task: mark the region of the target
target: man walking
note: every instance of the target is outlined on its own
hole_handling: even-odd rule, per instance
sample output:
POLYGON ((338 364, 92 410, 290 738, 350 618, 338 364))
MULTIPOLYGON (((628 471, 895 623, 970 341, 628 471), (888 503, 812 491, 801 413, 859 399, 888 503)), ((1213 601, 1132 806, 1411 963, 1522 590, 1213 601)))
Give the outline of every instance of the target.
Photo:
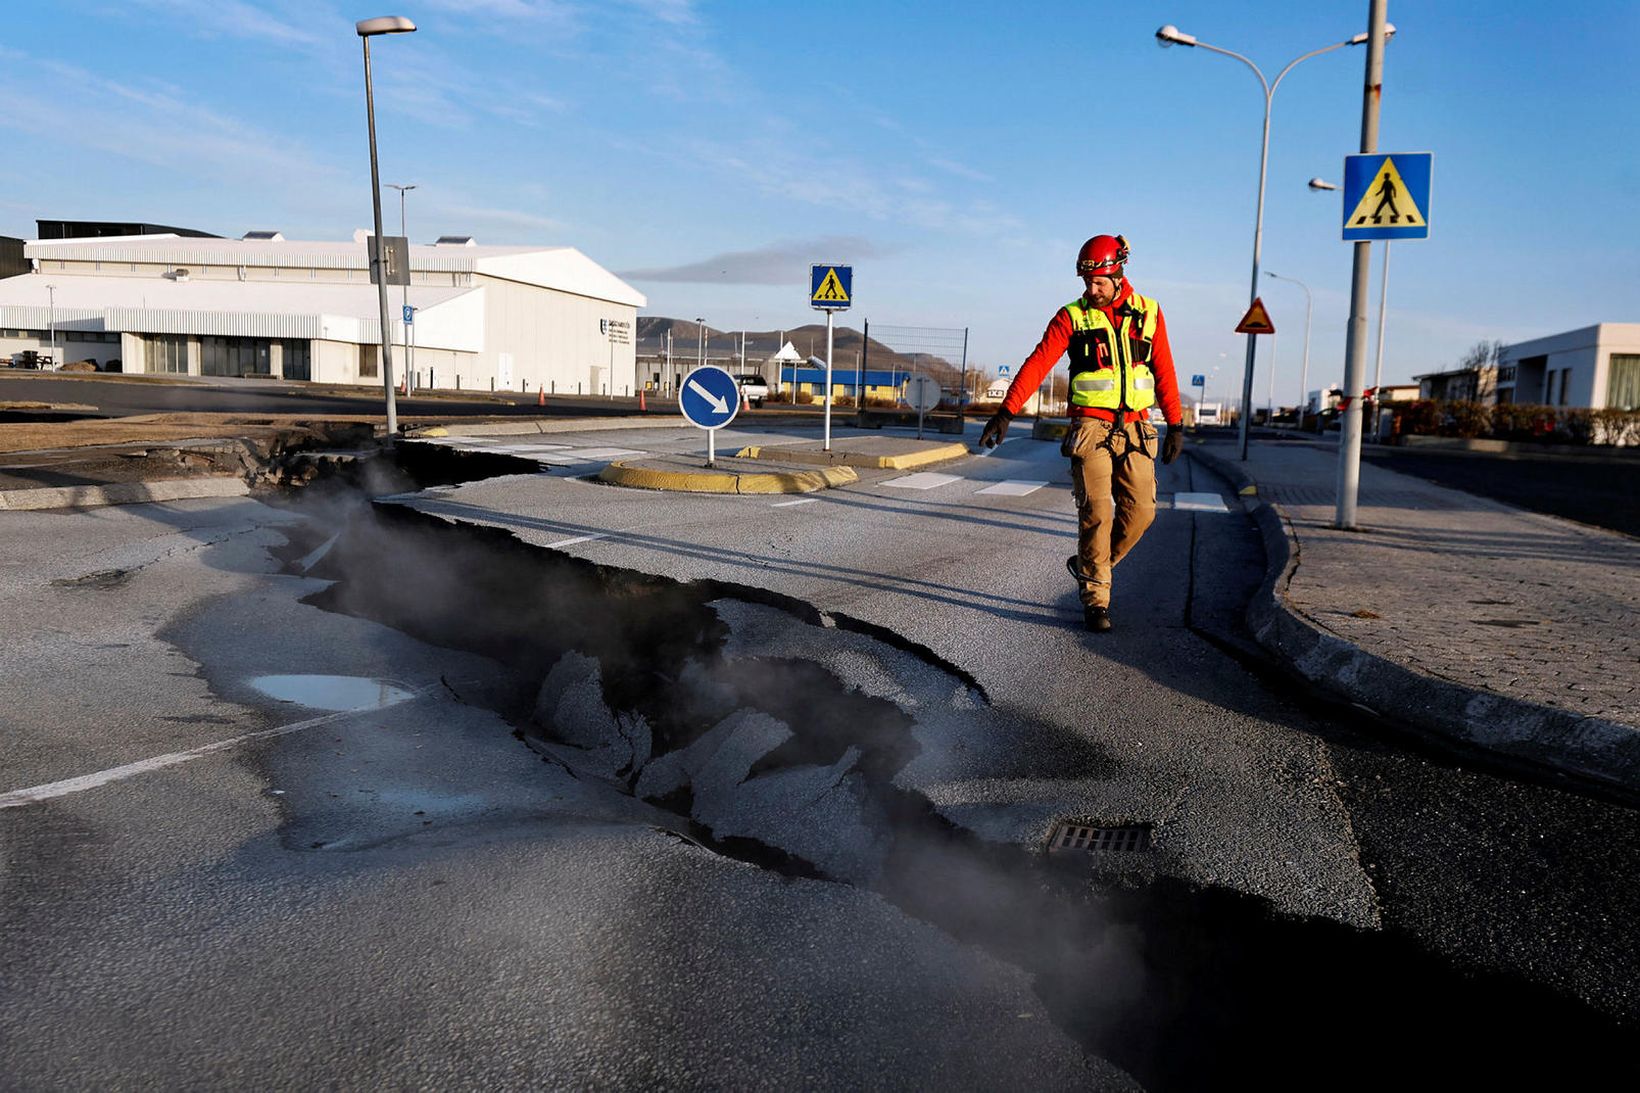
POLYGON ((1072 421, 1061 451, 1071 458, 1072 482, 1079 515, 1079 552, 1066 562, 1078 584, 1086 628, 1097 632, 1110 630, 1112 569, 1137 543, 1155 516, 1157 433, 1147 414, 1159 399, 1168 427, 1159 458, 1170 464, 1182 450, 1182 409, 1166 327, 1158 302, 1134 292, 1122 273, 1130 252, 1123 236, 1098 235, 1085 242, 1078 256, 1077 272, 1084 284, 1084 294, 1058 311, 1009 388, 1002 407, 983 428, 980 444, 991 448, 1002 442, 1012 419, 1063 354, 1069 353, 1069 413, 1072 421))

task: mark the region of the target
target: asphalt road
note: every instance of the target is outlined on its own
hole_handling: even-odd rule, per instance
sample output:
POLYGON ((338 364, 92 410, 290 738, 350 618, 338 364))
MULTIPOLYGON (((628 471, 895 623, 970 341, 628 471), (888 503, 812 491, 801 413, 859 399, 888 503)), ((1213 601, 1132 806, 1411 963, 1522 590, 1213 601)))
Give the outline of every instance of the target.
POLYGON ((1633 486, 1640 460, 1623 453, 1583 450, 1575 454, 1522 452, 1505 455, 1364 446, 1363 457, 1397 472, 1415 475, 1447 487, 1473 493, 1531 510, 1640 537, 1640 501, 1633 486))
MULTIPOLYGON (((180 377, 99 377, 92 374, 45 374, 0 369, 0 401, 80 404, 94 407, 97 416, 118 417, 159 413, 192 412, 251 414, 349 415, 382 413, 384 397, 380 387, 352 391, 274 380, 196 379, 180 377)), ((548 394, 548 406, 539 406, 535 395, 478 394, 466 399, 450 391, 433 395, 417 394, 396 398, 399 416, 539 416, 628 414, 636 411, 636 399, 548 394)), ((675 409, 675 404, 656 401, 654 407, 675 409)))
POLYGON ((857 486, 807 498, 678 496, 619 490, 582 480, 610 448, 695 451, 697 432, 557 435, 516 453, 547 470, 400 497, 370 517, 346 496, 314 490, 292 511, 239 500, 6 517, 0 604, 24 641, 0 647, 9 751, 0 807, 0 1024, 5 1070, 20 1087, 310 1085, 1089 1088, 1195 1088, 1237 1080, 1262 1087, 1367 1086, 1400 1079, 1587 1082, 1631 1070, 1639 840, 1634 811, 1478 768, 1312 700, 1237 651, 1239 607, 1262 573, 1257 540, 1241 514, 1171 508, 1178 494, 1230 492, 1187 461, 1163 470, 1159 521, 1118 574, 1114 633, 1085 635, 1062 566, 1075 534, 1058 446, 1018 438, 923 490, 873 471, 857 486), (265 673, 324 673, 388 682, 351 713, 280 702, 251 683, 265 673), (1049 827, 1066 816, 1099 825, 1149 824, 1155 845, 1142 855, 1040 854, 1049 827), (191 758, 26 803, 4 794, 173 754, 191 758))

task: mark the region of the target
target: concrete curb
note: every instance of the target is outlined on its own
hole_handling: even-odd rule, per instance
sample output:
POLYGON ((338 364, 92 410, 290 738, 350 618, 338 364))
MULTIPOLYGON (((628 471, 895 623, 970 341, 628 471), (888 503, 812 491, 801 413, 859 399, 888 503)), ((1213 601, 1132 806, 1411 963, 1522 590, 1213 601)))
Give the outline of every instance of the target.
POLYGON ((679 415, 668 415, 658 417, 622 418, 560 418, 511 422, 452 424, 407 430, 407 437, 477 436, 548 434, 568 432, 653 428, 688 428, 688 422, 679 415))
POLYGON ((714 471, 675 471, 645 468, 614 461, 597 475, 600 481, 624 487, 679 492, 737 494, 779 494, 806 493, 858 482, 858 476, 852 468, 844 466, 825 467, 815 470, 746 473, 714 471))
MULTIPOLYGON (((1263 540, 1267 562, 1265 578, 1246 610, 1246 620, 1254 636, 1267 651, 1306 680, 1370 711, 1445 739, 1610 786, 1631 794, 1640 789, 1640 732, 1621 723, 1576 714, 1420 673, 1338 637, 1291 605, 1285 593, 1302 560, 1302 546, 1285 513, 1275 503, 1260 500, 1248 510, 1263 540)), ((1196 449, 1188 453, 1210 470, 1230 480, 1244 496, 1255 483, 1240 466, 1196 449)))
POLYGON ((203 476, 191 478, 62 487, 46 487, 0 491, 0 511, 28 511, 63 508, 85 508, 111 505, 246 496, 250 489, 243 479, 235 476, 203 476))
POLYGON ((734 454, 740 458, 758 459, 767 458, 784 463, 803 463, 834 467, 854 467, 901 470, 965 457, 973 453, 963 443, 950 443, 928 450, 889 456, 877 456, 839 451, 799 450, 753 446, 742 449, 734 454))

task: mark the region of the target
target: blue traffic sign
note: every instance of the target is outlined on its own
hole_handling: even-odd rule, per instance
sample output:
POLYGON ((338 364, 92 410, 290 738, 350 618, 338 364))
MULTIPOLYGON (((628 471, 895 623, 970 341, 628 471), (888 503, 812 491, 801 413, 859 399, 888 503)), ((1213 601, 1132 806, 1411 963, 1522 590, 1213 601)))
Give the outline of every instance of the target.
POLYGON ((1205 375, 1201 374, 1194 374, 1191 381, 1191 385, 1197 387, 1205 387, 1205 375))
POLYGON ((852 300, 852 267, 840 265, 813 265, 811 269, 811 307, 824 310, 842 310, 850 307, 852 300))
POLYGON ((710 364, 690 371, 683 384, 679 400, 680 411, 690 423, 700 428, 711 430, 723 427, 733 420, 740 406, 741 396, 738 381, 724 369, 710 364))
POLYGON ((1374 153, 1346 156, 1344 173, 1342 238, 1347 241, 1423 239, 1429 236, 1432 153, 1374 153))
POLYGON ((403 305, 403 323, 412 325, 415 308, 410 305, 403 305))

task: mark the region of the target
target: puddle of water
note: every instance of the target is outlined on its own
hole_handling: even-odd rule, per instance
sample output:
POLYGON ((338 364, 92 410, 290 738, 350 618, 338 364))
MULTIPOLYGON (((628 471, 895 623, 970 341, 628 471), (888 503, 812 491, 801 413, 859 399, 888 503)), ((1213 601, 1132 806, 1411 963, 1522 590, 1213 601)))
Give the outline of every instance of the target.
POLYGON ((361 677, 326 675, 270 675, 252 678, 249 682, 255 689, 277 700, 328 711, 350 711, 386 708, 414 697, 413 692, 380 679, 361 677))

